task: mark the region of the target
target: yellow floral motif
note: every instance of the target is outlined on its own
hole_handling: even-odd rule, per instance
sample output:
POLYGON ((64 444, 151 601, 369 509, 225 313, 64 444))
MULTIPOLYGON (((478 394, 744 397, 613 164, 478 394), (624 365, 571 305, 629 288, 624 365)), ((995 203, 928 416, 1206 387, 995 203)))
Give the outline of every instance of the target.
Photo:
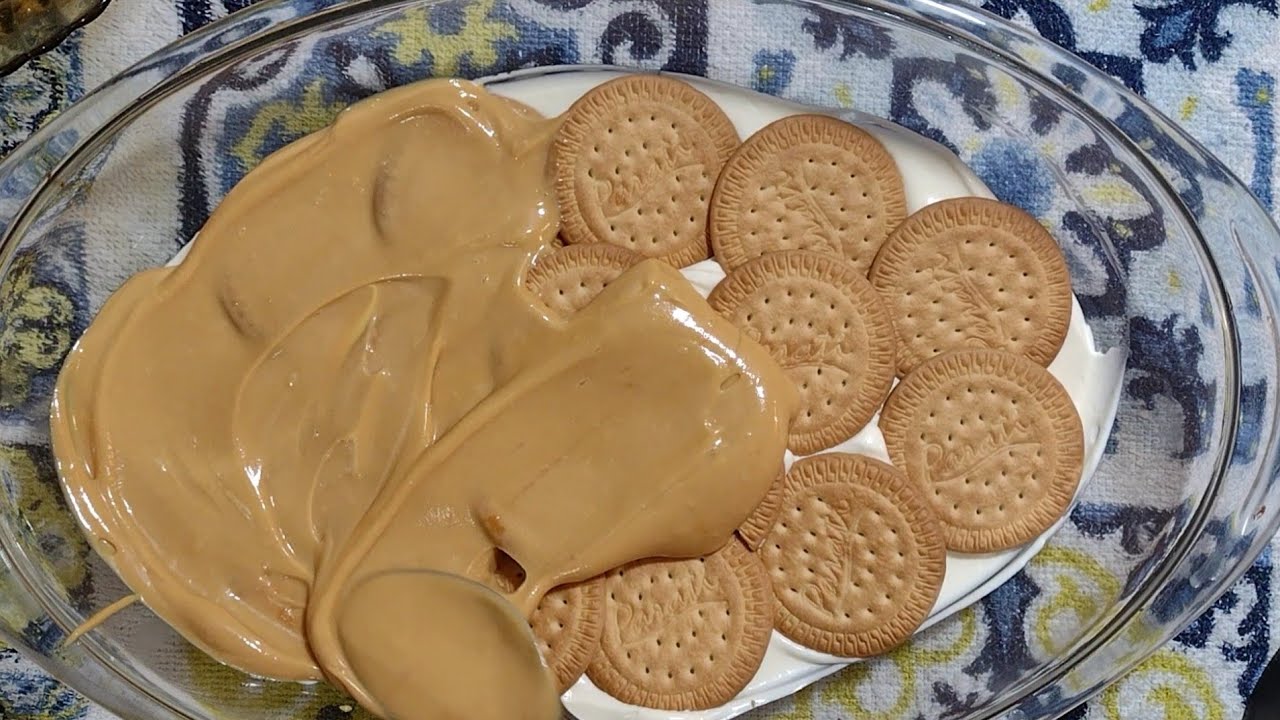
POLYGON ((1030 563, 1034 576, 1046 589, 1044 597, 1048 599, 1033 613, 1032 624, 1034 635, 1043 651, 1051 654, 1059 652, 1073 639, 1061 637, 1057 629, 1062 627, 1083 628, 1101 617, 1120 591, 1120 584, 1113 574, 1100 565, 1085 552, 1050 546, 1042 550, 1030 563))
POLYGON ((304 685, 296 683, 265 680, 250 677, 218 662, 194 646, 187 646, 188 668, 197 690, 197 694, 212 716, 229 720, 249 716, 268 715, 272 717, 291 717, 297 720, 314 720, 324 708, 332 706, 351 709, 341 715, 346 720, 376 720, 373 715, 358 706, 342 693, 325 683, 304 685))
MULTIPOLYGON (((40 552, 31 555, 42 571, 55 578, 57 587, 69 590, 80 587, 86 581, 89 546, 64 503, 51 460, 41 462, 34 450, 18 445, 0 445, 0 472, 6 476, 7 492, 15 493, 16 511, 23 522, 12 524, 33 536, 21 538, 26 544, 39 546, 40 552)), ((21 628, 36 617, 22 608, 6 604, 0 607, 0 620, 10 627, 21 628)))
MULTIPOLYGON (((1185 657, 1169 650, 1162 650, 1103 692, 1101 702, 1106 720, 1121 720, 1121 696, 1126 693, 1140 693, 1142 697, 1141 705, 1146 708, 1143 717, 1152 720, 1222 720, 1224 713, 1223 704, 1205 670, 1193 664, 1185 657)), ((1136 701, 1130 701, 1127 706, 1137 706, 1136 701)))
POLYGON ((948 663, 962 656, 973 647, 977 634, 978 619, 974 607, 968 607, 956 614, 948 623, 959 623, 959 631, 955 639, 943 648, 923 647, 923 641, 913 641, 894 652, 904 654, 912 658, 918 666, 934 666, 948 663))
POLYGON ((1001 103, 1007 107, 1016 107, 1022 104, 1027 99, 1021 85, 1007 75, 1001 73, 995 75, 993 85, 1001 103))
POLYGON ((1142 197, 1133 190, 1128 184, 1121 181, 1103 181, 1086 188, 1083 193, 1086 199, 1097 205, 1108 207, 1124 206, 1143 202, 1142 197))
POLYGON ((342 102, 326 103, 323 97, 324 81, 317 79, 305 87, 298 102, 284 100, 268 103, 257 111, 246 133, 233 147, 232 153, 240 162, 243 169, 247 172, 257 165, 273 148, 265 147, 266 139, 273 129, 278 129, 285 137, 298 138, 322 128, 329 124, 344 106, 342 102))
POLYGON ((1033 65, 1041 65, 1044 61, 1044 53, 1040 49, 1032 47, 1027 47, 1020 50, 1021 54, 1026 61, 1027 62, 1033 65))
POLYGON ((71 300, 57 288, 38 282, 35 273, 35 255, 29 253, 17 257, 0 289, 0 409, 13 408, 29 399, 32 378, 38 373, 54 369, 69 349, 72 341, 73 306, 71 300))
MULTIPOLYGON (((916 686, 916 667, 894 653, 882 658, 856 664, 843 671, 838 680, 821 687, 820 697, 825 703, 834 704, 860 720, 898 720, 908 711, 914 698, 916 686), (885 684, 896 688, 897 694, 889 704, 886 698, 880 697, 883 688, 876 688, 878 702, 872 707, 867 706, 860 691, 873 676, 873 671, 882 667, 888 670, 897 678, 885 684)), ((883 680, 882 674, 878 679, 883 680)))
POLYGON ((845 83, 839 83, 833 89, 834 96, 839 106, 843 108, 852 108, 854 104, 852 92, 849 86, 845 83))
POLYGON ((476 1, 463 4, 460 29, 455 33, 439 33, 430 27, 426 9, 407 10, 402 17, 381 26, 377 32, 396 36, 397 40, 393 53, 394 58, 402 65, 414 65, 426 57, 432 58, 432 76, 446 77, 458 74, 463 57, 467 59, 472 68, 487 68, 497 63, 496 43, 501 40, 517 38, 513 24, 489 18, 494 5, 493 0, 476 1))
POLYGON ((1180 105, 1179 114, 1181 120, 1185 121, 1190 119, 1194 114, 1198 107, 1199 101, 1196 96, 1187 96, 1180 105))
POLYGON ((1099 12, 1108 9, 1110 6, 1110 0, 1090 0, 1087 6, 1088 11, 1093 12, 1099 12))

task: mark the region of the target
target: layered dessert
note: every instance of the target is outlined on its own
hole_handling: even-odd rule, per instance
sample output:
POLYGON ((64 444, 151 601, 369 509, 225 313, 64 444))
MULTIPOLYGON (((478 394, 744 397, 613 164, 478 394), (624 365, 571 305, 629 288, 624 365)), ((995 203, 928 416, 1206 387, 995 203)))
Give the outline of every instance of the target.
POLYGON ((883 121, 851 121, 736 89, 654 75, 577 72, 488 82, 433 80, 388 91, 346 109, 331 126, 270 155, 228 194, 179 263, 138 274, 112 296, 66 361, 51 414, 55 448, 66 494, 92 544, 147 606, 214 658, 262 678, 332 682, 382 718, 554 718, 566 707, 578 717, 731 716, 908 639, 912 633, 973 601, 1025 562, 1061 518, 1101 452, 1114 411, 1122 358, 1097 352, 1051 234, 1019 209, 1000 203, 948 150, 883 121))

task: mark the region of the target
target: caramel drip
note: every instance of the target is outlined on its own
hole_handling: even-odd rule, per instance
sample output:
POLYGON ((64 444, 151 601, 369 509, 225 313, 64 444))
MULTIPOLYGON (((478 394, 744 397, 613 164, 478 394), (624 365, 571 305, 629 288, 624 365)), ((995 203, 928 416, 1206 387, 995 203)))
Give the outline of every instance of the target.
POLYGON ((693 557, 721 547, 767 491, 783 453, 797 398, 784 375, 763 349, 714 313, 677 271, 654 260, 632 268, 571 319, 556 318, 522 284, 529 265, 551 249, 559 224, 545 163, 555 123, 462 81, 429 81, 380 94, 348 109, 329 127, 271 155, 227 195, 180 266, 143 271, 114 294, 72 352, 59 380, 52 413, 54 444, 67 496, 94 545, 116 547, 108 562, 153 611, 213 657, 256 675, 293 680, 328 678, 384 718, 558 718, 552 678, 539 660, 524 620, 546 591, 643 557, 693 557), (528 579, 505 599, 467 579, 497 547, 519 562, 528 579))

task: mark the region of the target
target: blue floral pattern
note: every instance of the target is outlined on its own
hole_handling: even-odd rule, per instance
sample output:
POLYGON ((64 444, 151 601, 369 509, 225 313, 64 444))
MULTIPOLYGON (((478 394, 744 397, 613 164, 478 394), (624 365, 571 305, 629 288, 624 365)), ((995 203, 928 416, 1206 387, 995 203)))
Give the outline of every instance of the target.
POLYGON ((1145 57, 1154 62, 1166 62, 1175 57, 1189 69, 1195 69, 1197 55, 1209 62, 1218 62, 1233 39, 1232 33, 1220 26, 1219 16, 1223 10, 1232 5, 1248 5, 1263 11, 1274 17, 1277 11, 1276 0, 1172 0, 1164 3, 1137 8, 1138 14, 1148 23, 1140 38, 1140 47, 1145 57))

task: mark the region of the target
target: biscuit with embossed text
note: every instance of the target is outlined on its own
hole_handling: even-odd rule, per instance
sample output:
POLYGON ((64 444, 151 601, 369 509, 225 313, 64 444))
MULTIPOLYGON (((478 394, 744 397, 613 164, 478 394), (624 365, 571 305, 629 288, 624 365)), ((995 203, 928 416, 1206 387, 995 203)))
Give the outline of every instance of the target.
POLYGON ((1055 358, 1065 339, 1072 312, 1071 283, 1064 257, 1051 235, 1036 219, 1014 206, 981 198, 957 198, 932 204, 911 215, 895 230, 878 253, 869 276, 889 307, 900 339, 898 359, 900 374, 907 373, 929 358, 949 351, 984 347, 1012 352, 1045 366, 1055 358))
POLYGON ((829 453, 798 460, 780 485, 781 513, 758 552, 768 570, 774 591, 777 630, 802 645, 826 653, 848 657, 867 657, 887 652, 908 639, 926 619, 938 596, 945 570, 946 550, 937 520, 916 487, 898 469, 863 455, 829 453))
POLYGON ((712 196, 708 229, 715 257, 728 270, 771 251, 798 249, 826 253, 847 260, 864 275, 887 236, 907 216, 903 182, 895 161, 882 144, 866 131, 837 118, 806 113, 777 120, 748 138, 725 165, 712 196))
POLYGON ((734 270, 714 288, 708 299, 710 305, 766 348, 800 390, 801 408, 790 429, 789 448, 803 456, 829 448, 853 436, 872 418, 889 392, 896 368, 896 339, 887 308, 865 277, 851 263, 833 256, 796 249, 765 254, 734 270))
POLYGON ((707 709, 726 703, 745 687, 760 666, 772 631, 772 599, 765 570, 759 559, 734 538, 723 549, 702 558, 682 560, 652 559, 630 564, 605 575, 604 630, 600 649, 587 671, 592 682, 609 694, 626 703, 665 710, 682 711, 707 709))
POLYGON ((555 190, 561 214, 563 238, 571 244, 604 242, 622 247, 650 258, 660 258, 679 268, 710 257, 706 225, 708 202, 722 166, 740 142, 733 124, 715 102, 685 82, 659 75, 639 74, 613 79, 586 93, 566 111, 551 148, 555 190))
POLYGON ((918 487, 941 522, 947 548, 962 552, 990 552, 1024 544, 1046 531, 1064 515, 1072 500, 1083 469, 1083 427, 1067 390, 1047 371, 1024 357, 1001 351, 984 349, 953 352, 933 358, 902 379, 887 400, 879 422, 891 459, 918 487))

